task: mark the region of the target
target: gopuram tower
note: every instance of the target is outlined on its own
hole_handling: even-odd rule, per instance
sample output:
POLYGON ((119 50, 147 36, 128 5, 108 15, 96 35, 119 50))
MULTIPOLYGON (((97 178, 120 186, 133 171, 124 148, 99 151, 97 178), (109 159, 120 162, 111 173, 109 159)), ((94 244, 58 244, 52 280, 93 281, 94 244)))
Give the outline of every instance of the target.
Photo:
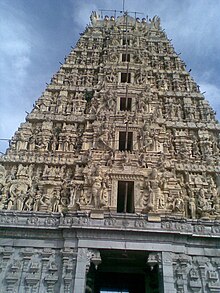
POLYGON ((57 73, 52 77, 51 82, 14 135, 6 154, 0 157, 0 292, 21 293, 74 293, 105 293, 109 292, 138 293, 157 293, 220 292, 220 193, 219 137, 220 127, 215 118, 215 114, 175 51, 160 25, 160 20, 157 16, 151 20, 135 18, 127 14, 100 18, 94 11, 89 24, 57 73))

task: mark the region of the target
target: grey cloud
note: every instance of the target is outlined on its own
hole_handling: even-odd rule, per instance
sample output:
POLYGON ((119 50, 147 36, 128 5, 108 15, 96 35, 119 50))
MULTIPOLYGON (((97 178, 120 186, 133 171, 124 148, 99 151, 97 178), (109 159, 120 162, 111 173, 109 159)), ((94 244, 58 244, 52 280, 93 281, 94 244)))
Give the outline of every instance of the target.
MULTIPOLYGON (((89 17, 92 10, 103 9, 122 10, 122 1, 114 0, 98 0, 94 1, 86 0, 68 0, 64 3, 65 9, 60 9, 61 6, 52 0, 46 0, 44 15, 36 13, 37 7, 41 5, 41 1, 11 0, 10 1, 2 0, 0 4, 1 8, 0 12, 1 30, 0 57, 1 76, 3 77, 0 81, 1 92, 0 101, 0 138, 11 137, 25 117, 25 110, 30 111, 33 103, 41 94, 45 87, 45 82, 49 82, 50 78, 58 69, 58 65, 67 53, 71 44, 73 45, 78 40, 79 34, 89 22, 89 17), (31 9, 33 1, 35 9, 31 9), (43 16, 45 21, 40 21, 43 16), (47 13, 49 17, 47 23, 47 13)), ((219 94, 220 90, 220 58, 218 53, 220 45, 219 20, 220 1, 202 0, 180 0, 159 0, 151 1, 141 0, 137 1, 131 0, 125 0, 125 9, 132 11, 139 11, 150 17, 160 15, 162 26, 173 43, 177 53, 182 52, 181 57, 186 63, 188 69, 192 68, 192 76, 201 87, 202 91, 206 91, 205 95, 217 112, 219 118, 220 112, 219 94)), ((0 141, 0 151, 5 149, 0 141)), ((113 12, 106 12, 106 14, 113 14, 113 12)))

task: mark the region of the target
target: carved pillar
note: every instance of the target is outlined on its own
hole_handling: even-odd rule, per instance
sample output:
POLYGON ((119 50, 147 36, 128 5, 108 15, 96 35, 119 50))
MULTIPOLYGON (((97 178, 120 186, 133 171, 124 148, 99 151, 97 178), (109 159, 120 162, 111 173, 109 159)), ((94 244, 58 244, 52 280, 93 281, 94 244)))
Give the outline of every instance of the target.
POLYGON ((13 254, 14 250, 14 248, 10 247, 5 247, 3 251, 2 252, 2 264, 5 269, 7 266, 8 261, 10 260, 13 254))
POLYGON ((184 254, 182 254, 178 256, 178 259, 176 264, 175 273, 175 279, 176 283, 177 293, 181 293, 188 292, 187 289, 188 284, 187 275, 188 265, 190 262, 190 257, 184 254))
POLYGON ((21 277, 21 266, 18 260, 14 260, 12 264, 11 264, 9 269, 7 273, 6 274, 5 280, 6 284, 6 292, 10 293, 14 293, 17 287, 18 289, 19 285, 19 281, 21 277))
POLYGON ((25 292, 30 293, 34 293, 38 291, 39 283, 41 277, 40 274, 39 267, 39 263, 32 263, 30 267, 28 272, 26 273, 25 280, 25 292))
POLYGON ((73 292, 73 283, 75 271, 75 264, 76 260, 75 255, 75 251, 69 248, 64 248, 62 251, 63 266, 62 277, 63 275, 63 280, 62 289, 64 292, 65 293, 69 293, 73 292))
POLYGON ((96 269, 98 265, 99 265, 101 261, 100 254, 98 250, 89 250, 86 248, 78 248, 77 262, 76 267, 75 281, 74 286, 74 292, 85 292, 86 284, 86 274, 88 273, 90 266, 90 265, 92 262, 95 266, 96 269))
POLYGON ((88 261, 87 256, 88 249, 86 248, 78 248, 77 262, 76 267, 75 281, 74 286, 74 292, 85 292, 86 276, 86 269, 88 265, 88 261))
POLYGON ((176 293, 176 291, 174 285, 175 282, 174 281, 173 262, 172 252, 162 252, 162 261, 163 275, 164 293, 176 293))
POLYGON ((147 263, 150 267, 152 271, 155 265, 158 265, 158 276, 159 288, 159 292, 163 293, 163 273, 162 268, 161 253, 157 252, 151 252, 148 257, 147 263))
POLYGON ((48 269, 47 270, 46 276, 44 278, 44 283, 46 284, 47 290, 46 292, 49 293, 54 293, 56 291, 55 287, 59 279, 59 275, 58 268, 57 264, 55 262, 55 258, 53 258, 49 265, 48 269))
MULTIPOLYGON (((41 258, 41 262, 40 271, 41 279, 42 281, 44 277, 47 276, 47 268, 49 264, 49 262, 51 258, 53 253, 51 249, 49 248, 44 248, 40 253, 41 258)), ((45 292, 45 284, 47 287, 47 283, 46 281, 44 282, 41 281, 39 287, 39 292, 45 292)), ((49 286, 49 283, 48 284, 49 286)))

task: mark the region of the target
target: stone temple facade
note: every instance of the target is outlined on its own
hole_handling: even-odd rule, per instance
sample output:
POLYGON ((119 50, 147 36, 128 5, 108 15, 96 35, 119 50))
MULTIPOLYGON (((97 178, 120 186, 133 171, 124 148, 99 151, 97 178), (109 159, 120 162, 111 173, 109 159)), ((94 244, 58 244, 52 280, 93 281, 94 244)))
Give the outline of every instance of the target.
POLYGON ((219 157, 220 149, 219 140, 220 126, 215 118, 215 114, 186 69, 161 27, 159 18, 155 17, 151 20, 133 18, 126 13, 120 16, 99 18, 98 13, 92 12, 90 24, 81 35, 80 39, 33 108, 16 132, 5 155, 0 157, 0 292, 21 293, 47 293, 58 292, 67 293, 102 292, 157 293, 220 292, 220 173, 219 157))

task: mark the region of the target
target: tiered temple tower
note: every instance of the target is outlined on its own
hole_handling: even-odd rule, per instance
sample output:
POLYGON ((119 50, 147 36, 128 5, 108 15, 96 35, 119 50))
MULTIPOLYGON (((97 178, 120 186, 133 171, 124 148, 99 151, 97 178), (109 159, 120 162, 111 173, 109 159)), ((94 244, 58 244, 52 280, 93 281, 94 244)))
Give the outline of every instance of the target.
POLYGON ((186 69, 161 27, 159 18, 155 17, 151 20, 135 18, 128 15, 101 18, 94 11, 91 16, 91 23, 86 29, 58 72, 52 77, 51 82, 36 103, 32 111, 16 132, 5 155, 0 158, 0 279, 2 283, 0 292, 62 292, 66 293, 103 292, 156 292, 161 293, 220 292, 220 252, 219 248, 220 228, 219 125, 215 118, 215 114, 186 69))

